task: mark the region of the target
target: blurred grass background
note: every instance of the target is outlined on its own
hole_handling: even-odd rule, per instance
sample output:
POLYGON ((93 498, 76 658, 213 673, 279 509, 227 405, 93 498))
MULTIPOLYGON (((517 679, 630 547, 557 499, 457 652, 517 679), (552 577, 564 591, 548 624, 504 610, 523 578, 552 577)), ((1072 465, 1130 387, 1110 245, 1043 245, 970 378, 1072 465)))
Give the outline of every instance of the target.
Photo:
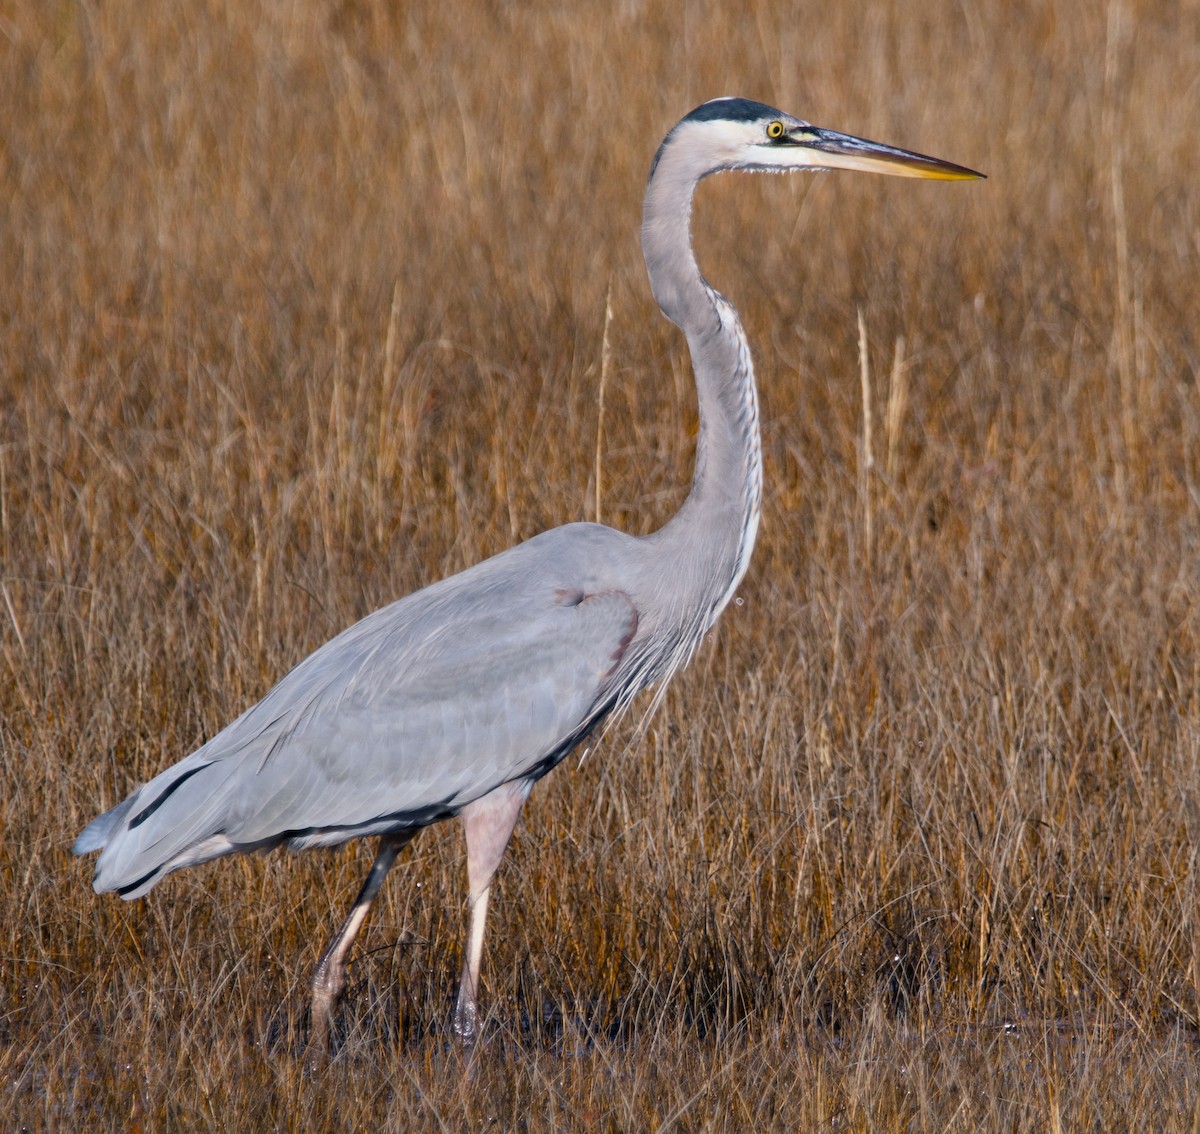
POLYGON ((386 4, 382 0, 146 6, 58 0, 0 11, 0 1078, 15 1127, 365 1129, 1193 1130, 1200 1121, 1200 653, 1197 636, 1200 475, 1200 203, 1200 3, 1180 2, 779 4, 386 4), (428 832, 396 870, 361 941, 340 1018, 341 1057, 316 1078, 301 1072, 309 971, 367 868, 371 847, 229 860, 175 876, 142 902, 97 898, 68 846, 85 821, 226 724, 308 651, 372 608, 556 523, 595 516, 597 446, 603 521, 646 533, 670 516, 689 484, 695 416, 685 344, 652 305, 636 240, 644 175, 663 132, 695 103, 723 93, 760 98, 816 122, 984 169, 988 183, 950 186, 855 176, 714 179, 701 187, 694 226, 701 266, 740 307, 759 362, 767 472, 763 537, 740 597, 645 731, 634 715, 538 787, 499 879, 483 980, 489 1035, 469 1073, 447 1033, 465 917, 462 837, 450 824, 428 832), (604 416, 597 405, 607 304, 612 301, 604 416), (863 356, 874 449, 864 452, 863 356))

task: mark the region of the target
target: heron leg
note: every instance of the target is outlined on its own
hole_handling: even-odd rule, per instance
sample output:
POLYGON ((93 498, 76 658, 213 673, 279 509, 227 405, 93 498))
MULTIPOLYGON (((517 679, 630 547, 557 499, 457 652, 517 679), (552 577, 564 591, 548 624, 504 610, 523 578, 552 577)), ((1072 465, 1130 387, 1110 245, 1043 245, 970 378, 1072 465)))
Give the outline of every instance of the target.
POLYGON ((401 850, 415 837, 418 829, 381 837, 377 854, 360 891, 347 917, 319 960, 312 979, 312 995, 311 1030, 305 1059, 311 1069, 319 1066, 327 1054, 332 1022, 332 1014, 342 994, 346 979, 346 959, 367 917, 372 903, 401 850))
POLYGON ((505 785, 468 805, 460 813, 466 833, 468 866, 470 925, 454 1021, 454 1029, 466 1046, 472 1046, 478 1035, 478 1017, 477 998, 484 936, 491 882, 510 841, 521 807, 528 795, 531 784, 518 782, 505 785))

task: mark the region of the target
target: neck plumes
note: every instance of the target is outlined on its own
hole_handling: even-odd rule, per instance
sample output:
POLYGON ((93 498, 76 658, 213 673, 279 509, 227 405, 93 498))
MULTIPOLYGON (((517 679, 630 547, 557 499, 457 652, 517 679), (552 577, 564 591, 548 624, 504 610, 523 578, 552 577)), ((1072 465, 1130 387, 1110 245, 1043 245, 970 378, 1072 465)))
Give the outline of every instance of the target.
POLYGON ((761 507, 762 466, 757 395, 748 343, 735 308, 705 282, 695 261, 690 234, 691 199, 698 181, 708 170, 690 163, 686 150, 673 150, 669 140, 660 152, 647 187, 642 232, 643 248, 654 296, 667 317, 685 332, 692 358, 698 397, 700 423, 692 488, 680 512, 654 537, 662 541, 664 554, 675 553, 668 569, 683 576, 703 612, 704 632, 728 602, 745 573, 757 533, 761 507))

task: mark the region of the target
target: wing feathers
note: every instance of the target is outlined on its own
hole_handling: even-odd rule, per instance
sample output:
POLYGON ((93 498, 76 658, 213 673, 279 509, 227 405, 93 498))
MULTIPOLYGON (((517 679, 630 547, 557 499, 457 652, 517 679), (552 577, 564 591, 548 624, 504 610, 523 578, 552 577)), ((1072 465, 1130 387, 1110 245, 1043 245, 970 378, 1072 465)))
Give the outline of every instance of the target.
POLYGON ((259 702, 201 748, 88 825, 72 849, 78 854, 102 848, 94 886, 132 897, 148 891, 166 872, 235 850, 273 845, 286 838, 299 845, 334 841, 439 819, 507 781, 541 773, 547 760, 592 725, 594 716, 612 701, 610 686, 639 625, 631 596, 619 590, 535 587, 523 576, 460 593, 469 572, 378 611, 310 655, 259 702))

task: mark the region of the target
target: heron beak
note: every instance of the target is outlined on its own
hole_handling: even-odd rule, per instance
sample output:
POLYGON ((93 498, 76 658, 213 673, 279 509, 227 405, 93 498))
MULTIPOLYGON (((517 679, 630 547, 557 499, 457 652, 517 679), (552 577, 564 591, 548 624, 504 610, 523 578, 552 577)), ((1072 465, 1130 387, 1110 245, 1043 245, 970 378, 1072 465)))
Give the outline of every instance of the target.
POLYGON ((983 179, 985 175, 970 169, 932 157, 833 131, 814 127, 804 127, 794 131, 788 136, 791 143, 815 152, 814 168, 845 169, 914 178, 945 180, 983 179))

